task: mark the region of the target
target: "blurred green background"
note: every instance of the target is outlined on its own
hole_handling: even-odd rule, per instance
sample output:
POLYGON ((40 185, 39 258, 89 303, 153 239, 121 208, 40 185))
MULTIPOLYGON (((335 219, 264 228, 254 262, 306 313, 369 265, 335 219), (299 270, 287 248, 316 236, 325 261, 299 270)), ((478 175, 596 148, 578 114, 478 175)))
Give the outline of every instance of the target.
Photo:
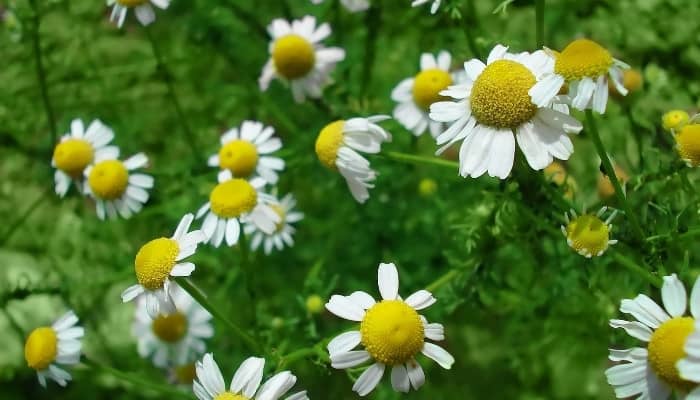
MULTIPOLYGON (((139 357, 130 330, 134 305, 121 303, 120 292, 134 282, 133 257, 142 243, 170 233, 182 215, 206 202, 217 172, 204 166, 205 157, 218 151, 218 134, 248 118, 274 126, 286 146, 280 153, 288 164, 279 182, 279 194, 294 192, 306 217, 297 227, 296 247, 268 256, 255 254, 257 304, 247 302, 236 249, 203 246, 194 257, 197 269, 192 278, 230 317, 259 334, 272 354, 285 354, 331 337, 352 325, 325 312, 310 314, 304 306, 306 297, 364 290, 377 296, 376 269, 379 262, 397 262, 403 296, 435 282, 438 303, 424 313, 430 320, 445 323, 447 340, 442 343, 457 359, 450 372, 419 355, 428 380, 422 389, 402 396, 392 391, 388 375, 369 398, 382 399, 610 399, 614 396, 604 377, 608 347, 630 346, 635 340, 606 326, 609 318, 619 318, 619 300, 644 292, 658 299, 658 291, 616 263, 615 252, 680 275, 689 288, 699 271, 697 239, 679 234, 699 225, 697 175, 677 160, 670 136, 659 128, 661 115, 671 108, 695 110, 700 92, 700 3, 686 0, 546 1, 546 45, 557 50, 582 35, 596 40, 643 74, 644 87, 622 101, 614 100, 597 122, 611 157, 631 175, 626 190, 648 234, 660 236, 642 251, 620 215, 612 234, 621 243, 603 257, 587 261, 570 250, 558 229, 567 208, 553 200, 561 190, 516 160, 514 177, 501 183, 489 178, 463 179, 446 167, 401 164, 380 155, 370 159, 381 174, 367 204, 356 205, 340 176, 320 166, 312 147, 318 131, 333 119, 392 113, 391 90, 400 80, 417 73, 420 52, 452 51, 455 68, 474 56, 464 36, 467 29, 484 55, 498 42, 516 51, 533 51, 535 46, 535 14, 533 1, 514 1, 497 13, 498 1, 450 1, 433 17, 426 7, 411 9, 408 0, 377 1, 370 12, 350 14, 333 0, 316 7, 306 0, 245 1, 229 0, 174 0, 150 28, 168 68, 159 71, 147 35, 131 13, 121 31, 108 21, 109 11, 104 2, 89 0, 38 0, 39 15, 27 0, 0 1, 0 47, 5 61, 0 69, 0 301, 0 397, 4 399, 161 399, 159 393, 117 378, 107 371, 77 366, 70 386, 41 388, 23 358, 24 337, 35 327, 51 322, 67 309, 74 308, 87 330, 83 352, 96 362, 166 385, 166 375, 139 357), (54 196, 50 161, 54 144, 38 86, 35 59, 36 21, 59 136, 68 130, 71 119, 100 119, 114 129, 123 156, 147 152, 157 184, 144 211, 127 221, 99 221, 90 202, 72 191, 64 200, 54 196), (333 33, 325 45, 341 46, 347 51, 321 101, 295 104, 289 91, 276 81, 266 94, 259 91, 256 81, 268 56, 268 38, 261 29, 276 17, 299 18, 308 14, 332 25, 333 33), (196 139, 196 150, 189 144, 169 98, 163 76, 170 77, 196 139), (435 193, 422 196, 417 188, 424 177, 438 183, 435 193), (251 313, 257 313, 260 326, 252 326, 251 313)), ((313 357, 290 366, 312 399, 353 399, 350 378, 313 357)), ((598 159, 585 131, 575 140, 576 151, 566 166, 579 186, 572 204, 578 210, 597 210, 598 159)), ((250 351, 218 322, 215 337, 208 343, 228 380, 250 351)), ((416 141, 395 120, 384 124, 395 137, 385 150, 432 155, 436 145, 427 135, 416 141)))

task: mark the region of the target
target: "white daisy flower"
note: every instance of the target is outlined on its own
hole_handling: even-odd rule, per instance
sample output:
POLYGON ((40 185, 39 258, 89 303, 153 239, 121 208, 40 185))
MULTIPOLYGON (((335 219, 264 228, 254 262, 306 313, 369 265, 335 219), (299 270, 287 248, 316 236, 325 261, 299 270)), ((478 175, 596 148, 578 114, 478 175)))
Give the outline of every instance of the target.
MULTIPOLYGON (((370 6, 369 0, 340 0, 341 4, 347 9, 351 12, 359 12, 367 10, 370 6)), ((310 0, 314 4, 321 4, 326 0, 310 0)))
POLYGON ((528 92, 542 75, 553 69, 554 60, 543 51, 514 54, 508 53, 506 47, 498 44, 489 54, 486 65, 474 58, 463 65, 467 75, 465 83, 449 87, 440 94, 457 100, 434 103, 430 109, 430 118, 438 122, 452 123, 437 139, 437 144, 444 146, 438 150, 438 154, 457 142, 462 141, 459 154, 461 175, 477 178, 485 173, 505 180, 513 166, 516 139, 530 166, 536 170, 544 169, 555 159, 567 160, 573 151, 573 144, 567 133, 579 133, 582 128, 581 123, 564 112, 565 107, 539 107, 533 103, 528 92))
POLYGON ((275 19, 268 27, 268 31, 272 38, 269 48, 270 58, 264 67, 258 82, 262 91, 266 91, 273 78, 277 78, 287 82, 291 85, 292 94, 296 102, 303 102, 307 96, 314 98, 320 98, 322 94, 322 89, 329 81, 329 76, 336 64, 345 58, 345 52, 342 48, 336 47, 325 48, 321 42, 331 34, 331 28, 326 22, 316 27, 316 19, 311 16, 306 16, 300 20, 294 20, 291 24, 283 19, 275 19))
POLYGON ((561 230, 566 239, 569 246, 579 254, 587 258, 602 256, 610 246, 615 244, 619 241, 610 238, 610 234, 613 226, 611 223, 617 213, 614 210, 606 220, 602 220, 603 215, 607 211, 607 207, 603 207, 595 214, 584 214, 579 216, 574 210, 570 210, 571 218, 567 212, 565 216, 566 225, 561 225, 561 230))
MULTIPOLYGON (((689 392, 685 400, 696 400, 700 399, 700 386, 697 386, 700 381, 700 323, 695 320, 691 334, 685 340, 684 350, 685 356, 675 364, 682 379, 696 383, 695 388, 689 392)), ((695 287, 691 296, 691 313, 692 313, 694 299, 695 287)), ((699 284, 696 281, 696 286, 699 284)), ((700 290, 698 292, 700 296, 700 290)))
POLYGON ((81 340, 84 335, 84 327, 76 326, 78 318, 73 311, 69 311, 60 318, 49 327, 40 327, 33 330, 27 338, 24 349, 25 359, 29 367, 36 370, 38 379, 41 385, 46 387, 46 378, 56 381, 60 386, 66 386, 68 381, 72 379, 70 373, 58 366, 71 366, 79 363, 82 345, 81 340))
POLYGON ((186 365, 201 356, 206 350, 205 340, 213 336, 214 330, 210 321, 212 316, 184 290, 173 282, 170 286, 170 294, 176 311, 169 313, 160 312, 155 318, 150 317, 144 297, 137 300, 134 322, 132 328, 133 335, 137 338, 139 355, 144 358, 151 358, 154 365, 161 368, 186 365))
POLYGON ((255 252, 262 244, 265 254, 270 254, 273 248, 281 251, 286 246, 291 248, 294 244, 293 236, 295 232, 295 228, 291 224, 301 221, 305 217, 303 213, 295 211, 296 201, 292 194, 288 194, 280 200, 271 201, 269 205, 280 217, 280 222, 276 223, 275 230, 270 234, 266 233, 259 229, 256 225, 249 223, 245 225, 244 230, 247 236, 252 237, 251 244, 251 249, 255 252))
POLYGON ((380 115, 367 118, 354 118, 347 120, 339 120, 329 124, 321 130, 315 144, 315 150, 321 163, 332 170, 337 170, 344 177, 351 192, 356 201, 363 203, 369 198, 368 188, 375 187, 372 183, 376 177, 377 173, 371 169, 369 161, 357 152, 373 154, 379 153, 382 142, 391 141, 391 135, 375 123, 389 119, 388 116, 380 115))
MULTIPOLYGON (((605 373, 609 384, 613 386, 617 398, 627 398, 655 400, 666 400, 674 390, 684 399, 698 399, 696 390, 693 395, 686 397, 689 391, 698 385, 686 379, 696 376, 687 367, 687 362, 680 360, 686 357, 686 349, 693 348, 691 342, 694 320, 700 317, 700 280, 696 281, 690 297, 690 310, 692 317, 685 316, 688 300, 684 285, 675 274, 664 277, 661 292, 663 308, 646 295, 640 294, 635 299, 626 299, 621 302, 620 311, 633 316, 637 321, 610 320, 610 327, 623 329, 631 336, 647 343, 647 347, 637 347, 621 350, 610 349, 609 360, 621 363, 608 369, 605 373)), ((692 350, 688 355, 693 356, 692 350)))
MULTIPOLYGON (((289 371, 283 371, 273 376, 262 385, 265 360, 263 358, 251 357, 243 361, 234 375, 227 392, 223 377, 220 370, 211 353, 206 353, 202 360, 196 363, 196 373, 197 379, 193 383, 193 390, 198 400, 277 400, 286 394, 296 383, 297 377, 289 371)), ((288 396, 285 400, 308 400, 307 392, 303 391, 288 396)))
POLYGON ((170 0, 107 0, 107 5, 113 7, 110 19, 113 22, 117 22, 118 27, 122 28, 128 9, 133 8, 137 19, 142 25, 146 26, 155 21, 155 12, 150 3, 161 9, 167 9, 170 3, 170 0))
POLYGON ((561 53, 550 51, 555 56, 555 62, 553 70, 547 72, 529 91, 533 102, 539 107, 544 107, 549 104, 560 91, 566 82, 569 86, 570 105, 579 110, 591 109, 601 114, 605 113, 609 92, 608 79, 611 79, 614 86, 619 93, 624 96, 629 92, 623 85, 623 70, 631 67, 623 62, 614 58, 607 50, 598 44, 588 39, 577 39, 569 44, 561 53))
POLYGON ((433 137, 437 137, 443 127, 443 123, 431 121, 429 117, 430 106, 434 103, 446 99, 439 94, 457 81, 457 76, 450 73, 450 69, 452 58, 449 52, 441 51, 436 58, 431 53, 422 53, 420 61, 421 71, 414 77, 405 79, 392 91, 391 98, 399 104, 394 108, 393 115, 405 128, 412 131, 414 135, 419 136, 429 129, 433 137))
POLYGON ((201 230, 188 232, 194 218, 191 213, 183 216, 171 238, 162 237, 150 241, 141 247, 135 257, 135 272, 138 283, 126 289, 121 296, 123 302, 128 302, 145 293, 146 310, 151 317, 155 318, 160 314, 168 314, 177 312, 171 296, 171 286, 170 277, 186 277, 191 275, 195 268, 194 264, 190 262, 181 262, 186 258, 194 254, 198 245, 207 239, 201 230))
POLYGON ((431 9, 430 10, 432 14, 435 14, 439 8, 442 0, 413 0, 411 6, 413 7, 417 7, 431 2, 432 1, 431 9))
POLYGON ((113 152, 106 152, 96 155, 94 164, 87 167, 83 173, 88 182, 84 187, 84 193, 95 199, 97 216, 103 220, 107 217, 113 219, 120 215, 124 218, 129 218, 134 214, 140 212, 143 205, 149 200, 149 194, 147 190, 153 188, 154 180, 152 176, 140 173, 132 173, 131 171, 144 167, 148 162, 147 156, 142 153, 136 154, 124 161, 119 161, 113 152))
POLYGON ((328 345, 332 367, 339 369, 353 368, 370 360, 374 360, 374 364, 364 371, 354 384, 353 390, 361 396, 369 394, 379 383, 387 366, 391 367, 391 377, 392 387, 399 392, 408 392, 412 386, 415 391, 425 383, 424 371, 414 358, 419 352, 436 361, 442 368, 451 369, 455 359, 441 347, 426 341, 428 339, 438 341, 444 340, 444 329, 441 324, 429 322, 417 312, 425 309, 437 301, 427 290, 419 290, 404 300, 398 295, 399 277, 395 264, 379 264, 378 275, 378 286, 383 300, 377 303, 371 295, 361 291, 355 292, 348 296, 333 295, 325 306, 330 312, 342 318, 352 321, 360 322, 360 329, 344 333, 333 339, 328 345), (352 350, 361 344, 364 350, 352 350))
POLYGON ((224 133, 220 139, 222 147, 217 154, 211 156, 208 160, 209 166, 230 170, 233 176, 237 178, 248 178, 254 176, 260 176, 269 184, 276 184, 278 180, 278 173, 284 169, 285 164, 283 159, 269 155, 283 147, 280 139, 273 136, 275 128, 265 127, 262 123, 254 121, 244 121, 239 128, 233 128, 224 133))
POLYGON ((241 229, 240 223, 250 222, 263 232, 271 234, 276 230, 276 224, 280 223, 280 217, 268 203, 274 201, 274 197, 263 192, 266 181, 261 178, 255 178, 248 180, 233 177, 230 170, 224 170, 218 173, 218 185, 211 191, 209 201, 198 210, 196 218, 200 219, 206 215, 202 224, 202 230, 206 238, 206 241, 214 246, 219 247, 225 238, 227 245, 232 246, 238 243, 241 229))
POLYGON ((75 118, 71 123, 70 133, 64 134, 54 149, 51 165, 56 169, 54 176, 56 194, 64 198, 72 182, 76 185, 79 191, 83 193, 83 173, 86 167, 97 158, 119 158, 119 149, 115 146, 108 145, 114 137, 113 131, 99 120, 93 120, 85 131, 83 121, 75 118))

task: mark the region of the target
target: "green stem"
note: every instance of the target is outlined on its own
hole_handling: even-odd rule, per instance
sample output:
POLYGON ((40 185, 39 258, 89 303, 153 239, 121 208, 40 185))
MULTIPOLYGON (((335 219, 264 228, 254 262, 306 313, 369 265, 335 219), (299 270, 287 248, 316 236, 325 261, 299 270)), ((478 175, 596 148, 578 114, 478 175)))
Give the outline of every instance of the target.
POLYGON ((36 0, 29 0, 33 10, 33 46, 37 76, 41 95, 51 134, 51 139, 50 148, 54 145, 58 136, 55 115, 52 105, 49 98, 48 87, 46 80, 46 75, 41 48, 40 36, 39 32, 41 23, 41 18, 38 6, 36 0))
POLYGON ((245 232, 241 228, 238 245, 240 252, 240 265, 246 290, 250 301, 250 307, 247 307, 251 310, 252 314, 250 319, 253 321, 254 331, 258 332, 259 325, 258 324, 257 311, 255 306, 257 303, 257 298, 252 280, 254 272, 251 268, 250 257, 250 250, 247 238, 245 232))
POLYGON ((367 88, 370 86, 372 78, 372 74, 375 58, 378 32, 381 21, 381 15, 380 2, 374 2, 365 15, 365 25, 367 28, 367 34, 364 45, 364 53, 361 86, 361 97, 365 99, 367 92, 367 88))
POLYGON ((286 355, 280 358, 277 367, 277 371, 281 370, 286 367, 293 364, 298 361, 304 359, 314 356, 319 356, 320 358, 327 359, 327 355, 324 349, 326 342, 325 340, 318 343, 312 347, 304 348, 297 350, 286 355))
POLYGON ((545 0, 536 0, 536 46, 538 49, 543 47, 545 43, 545 31, 544 22, 545 4, 545 0))
POLYGON ((653 274, 646 269, 639 266, 638 263, 624 255, 618 251, 614 251, 612 254, 616 261, 630 271, 638 275, 648 281, 649 283, 660 289, 663 283, 663 279, 653 274))
POLYGON ((467 40, 467 44, 472 53, 475 58, 480 59, 482 58, 482 54, 481 50, 475 40, 473 33, 475 28, 479 29, 478 23, 478 19, 476 15, 476 10, 474 5, 473 0, 467 0, 466 5, 466 13, 467 17, 463 21, 463 31, 467 40))
POLYGON ((155 383, 136 374, 124 372, 88 359, 84 359, 83 364, 89 367, 92 374, 95 369, 100 370, 113 376, 125 382, 132 384, 135 391, 141 391, 145 389, 148 389, 168 397, 169 398, 173 396, 179 398, 191 400, 191 395, 187 392, 178 390, 171 386, 155 383))
POLYGON ((437 279, 426 287, 426 291, 433 292, 435 291, 444 285, 448 283, 453 279, 457 277, 463 271, 456 269, 452 269, 446 273, 442 276, 437 279))
POLYGON ((385 157, 393 160, 413 164, 423 164, 439 166, 457 170, 459 170, 459 164, 458 162, 441 159, 439 158, 422 156, 388 151, 390 152, 383 153, 385 157))
POLYGON ((0 246, 1 248, 26 221, 30 217, 43 201, 47 199, 51 189, 49 188, 44 191, 34 202, 30 204, 26 211, 10 226, 0 240, 0 246))
POLYGON ((259 343, 254 338, 225 316, 223 312, 216 308, 199 289, 194 286, 188 278, 177 278, 177 283, 186 291, 203 307, 216 318, 222 322, 237 336, 255 351, 261 351, 262 349, 259 343))
POLYGON ((609 178, 615 190, 615 194, 618 201, 623 208, 627 217, 631 224, 634 231, 640 241, 645 241, 645 234, 640 224, 627 199, 607 153, 599 134, 595 120, 592 112, 589 108, 586 112, 586 119, 590 134, 602 163, 604 171, 609 178))

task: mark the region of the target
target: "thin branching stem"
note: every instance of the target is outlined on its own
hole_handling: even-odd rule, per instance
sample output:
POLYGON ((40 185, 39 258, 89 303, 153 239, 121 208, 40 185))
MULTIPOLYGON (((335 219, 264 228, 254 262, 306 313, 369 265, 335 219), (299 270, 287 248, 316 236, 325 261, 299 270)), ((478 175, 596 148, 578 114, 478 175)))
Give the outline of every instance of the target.
POLYGON ((659 288, 663 285, 663 281, 660 277, 653 274, 647 269, 643 268, 635 261, 625 255, 619 251, 615 250, 611 252, 614 259, 621 265, 630 271, 646 280, 655 287, 659 288))
POLYGON ((55 113, 50 100, 47 82, 43 56, 41 48, 40 32, 41 20, 41 14, 36 0, 30 0, 30 4, 33 9, 33 29, 32 33, 33 45, 33 49, 36 67, 37 77, 41 96, 48 122, 51 135, 50 148, 54 145, 58 137, 55 113))
POLYGON ((2 247, 13 235, 28 219, 39 207, 48 197, 51 191, 50 185, 46 190, 39 195, 19 217, 7 230, 0 239, 0 247, 2 247))
POLYGON ((155 383, 134 373, 129 373, 118 370, 114 368, 86 358, 82 361, 91 371, 98 370, 109 374, 122 381, 132 384, 135 390, 141 392, 144 390, 149 390, 165 396, 165 398, 170 398, 174 397, 184 399, 192 399, 191 395, 184 391, 177 390, 174 386, 155 383))
POLYGON ((387 158, 397 161, 413 164, 423 164, 439 166, 457 170, 459 169, 459 163, 454 161, 447 160, 434 157, 429 157, 389 151, 382 154, 387 158))

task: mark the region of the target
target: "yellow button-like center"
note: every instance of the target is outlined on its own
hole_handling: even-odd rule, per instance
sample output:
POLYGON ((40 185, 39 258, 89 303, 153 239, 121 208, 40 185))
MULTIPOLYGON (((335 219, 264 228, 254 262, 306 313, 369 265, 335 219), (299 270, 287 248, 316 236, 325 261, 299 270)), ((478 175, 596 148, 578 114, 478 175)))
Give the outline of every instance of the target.
POLYGON ((528 93, 529 89, 536 83, 536 78, 528 68, 518 62, 507 60, 498 60, 488 65, 482 72, 473 84, 470 100, 472 112, 477 121, 481 124, 501 129, 508 128, 513 129, 530 120, 534 117, 537 111, 537 106, 533 104, 528 93))
POLYGON ((345 120, 339 120, 329 124, 321 130, 315 144, 315 151, 321 163, 330 169, 335 170, 337 169, 335 162, 336 162, 338 151, 343 141, 343 129, 345 124, 345 120))
POLYGON ((152 321, 152 330, 156 337, 165 342, 170 343, 175 343, 181 340, 187 332, 188 322, 186 316, 182 313, 178 311, 167 315, 160 314, 152 321))
POLYGON ((55 331, 49 327, 40 327, 31 332, 25 343, 25 358, 29 367, 38 370, 45 370, 55 360, 57 353, 57 336, 55 331))
POLYGON ((126 7, 134 7, 142 5, 148 2, 148 0, 116 0, 118 4, 119 4, 126 7))
POLYGON ((127 188, 129 175, 128 171, 122 162, 117 160, 107 160, 96 164, 91 170, 88 178, 88 182, 93 193, 98 197, 104 200, 113 200, 121 197, 127 188))
POLYGON ((254 187, 244 179, 232 179, 217 185, 210 194, 210 199, 211 209, 213 213, 222 218, 234 218, 239 216, 244 213, 252 211, 257 204, 257 193, 254 187))
POLYGON ((569 44, 556 58, 554 72, 564 77, 566 81, 576 81, 587 77, 595 79, 600 76, 606 75, 613 64, 613 59, 610 53, 604 48, 598 44, 588 39, 577 39, 569 44))
POLYGON ((243 140, 233 140, 224 145, 219 152, 219 160, 221 168, 230 170, 235 177, 248 177, 256 168, 259 156, 255 145, 249 141, 243 140))
POLYGON ((139 283, 145 288, 149 290, 156 290, 162 288, 165 282, 175 265, 177 256, 180 250, 177 242, 172 239, 162 237, 157 239, 152 240, 141 247, 136 256, 135 261, 135 272, 139 283))
POLYGON ((686 356, 684 349, 686 339, 693 330, 694 326, 694 322, 693 318, 687 317, 676 317, 665 322, 654 331, 648 345, 648 361, 652 368, 659 378, 674 388, 686 392, 696 386, 696 384, 682 379, 677 369, 676 364, 680 359, 686 356))
POLYGON ((587 255, 596 256, 607 249, 609 245, 609 228, 601 219, 594 215, 583 215, 574 219, 566 226, 567 238, 570 246, 578 252, 581 252, 587 255))
POLYGON ((53 158, 56 167, 71 176, 75 178, 79 177, 87 165, 91 163, 93 159, 94 151, 92 145, 87 141, 80 139, 68 139, 59 143, 54 149, 53 158))
POLYGON ((665 130, 669 131, 672 129, 676 130, 680 128, 688 122, 690 118, 689 114, 685 111, 681 110, 671 110, 663 115, 662 119, 662 123, 665 130))
POLYGON ((196 377, 196 370, 195 363, 191 363, 175 367, 174 372, 175 377, 179 383, 191 385, 196 377))
POLYGON ((308 296, 305 303, 307 311, 313 314, 316 314, 322 311, 324 307, 324 300, 318 295, 315 294, 308 296))
POLYGON ((368 310, 361 324, 361 341, 365 348, 374 359, 386 365, 396 365, 405 363, 422 350, 424 342, 424 327, 418 313, 404 302, 399 300, 386 300, 376 304, 368 310))
POLYGON ((678 151, 682 159, 686 160, 691 166, 696 167, 700 164, 700 124, 692 124, 688 125, 685 125, 675 137, 678 151))
POLYGON ((452 78, 448 72, 440 69, 429 69, 421 72, 415 77, 413 88, 413 97, 414 101, 417 105, 425 110, 429 110, 431 104, 445 99, 439 93, 453 83, 452 78))
POLYGON ((295 34, 289 34, 276 40, 273 46, 272 54, 272 58, 276 71, 285 78, 290 80, 300 78, 308 74, 312 69, 315 63, 315 51, 313 46, 307 39, 295 34))
POLYGON ((238 394, 234 394, 230 392, 225 392, 220 394, 213 398, 213 400, 249 400, 249 399, 242 395, 238 394))

